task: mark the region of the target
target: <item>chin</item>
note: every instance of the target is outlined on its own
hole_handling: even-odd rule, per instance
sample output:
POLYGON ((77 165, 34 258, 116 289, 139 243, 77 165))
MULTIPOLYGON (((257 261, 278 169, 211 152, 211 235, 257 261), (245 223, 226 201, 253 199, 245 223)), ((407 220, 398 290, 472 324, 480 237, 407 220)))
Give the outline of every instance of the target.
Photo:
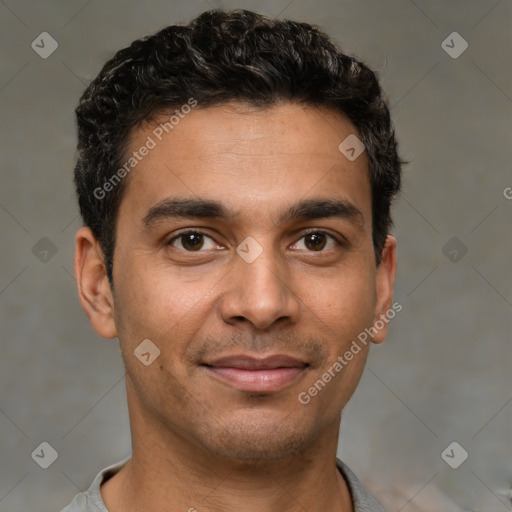
POLYGON ((200 443, 211 453, 221 458, 234 462, 238 462, 242 464, 264 464, 276 460, 296 455, 304 451, 312 444, 314 437, 312 433, 308 435, 304 430, 304 423, 300 426, 289 423, 259 422, 259 424, 248 419, 243 422, 234 422, 227 424, 223 429, 218 425, 204 425, 205 429, 200 434, 200 443))

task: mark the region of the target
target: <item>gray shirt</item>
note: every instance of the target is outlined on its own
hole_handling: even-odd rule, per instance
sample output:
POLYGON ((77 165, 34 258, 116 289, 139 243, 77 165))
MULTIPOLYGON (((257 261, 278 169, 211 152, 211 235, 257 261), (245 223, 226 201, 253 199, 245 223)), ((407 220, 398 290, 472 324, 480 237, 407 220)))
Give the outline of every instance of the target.
MULTIPOLYGON (((88 490, 75 496, 71 504, 65 508, 60 512, 108 512, 100 493, 100 485, 114 475, 128 462, 129 458, 124 460, 102 470, 96 477, 88 490)), ((352 496, 355 512, 386 512, 377 501, 362 485, 353 472, 341 461, 337 458, 337 466, 346 481, 352 496)))

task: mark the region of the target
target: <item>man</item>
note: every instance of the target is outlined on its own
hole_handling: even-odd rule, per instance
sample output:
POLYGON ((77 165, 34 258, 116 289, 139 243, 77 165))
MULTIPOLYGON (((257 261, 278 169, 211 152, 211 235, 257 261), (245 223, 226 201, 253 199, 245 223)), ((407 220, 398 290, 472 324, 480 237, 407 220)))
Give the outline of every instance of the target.
POLYGON ((95 331, 104 338, 118 338, 126 370, 126 387, 132 438, 132 457, 100 472, 87 492, 79 494, 65 511, 156 512, 256 511, 363 512, 384 510, 336 455, 341 413, 362 375, 370 342, 383 342, 389 320, 394 314, 395 240, 390 234, 390 203, 400 187, 400 161, 386 103, 374 73, 358 61, 341 53, 324 33, 307 24, 269 19, 248 11, 208 11, 185 26, 171 26, 118 52, 86 90, 78 106, 79 156, 75 174, 79 203, 85 226, 76 235, 75 269, 80 301, 95 331))

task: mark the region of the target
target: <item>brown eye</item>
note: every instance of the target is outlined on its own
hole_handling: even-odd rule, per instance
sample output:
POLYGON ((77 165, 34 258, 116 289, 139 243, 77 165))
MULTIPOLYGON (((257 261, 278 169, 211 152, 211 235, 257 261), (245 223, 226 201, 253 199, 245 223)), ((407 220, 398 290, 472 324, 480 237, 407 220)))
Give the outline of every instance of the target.
POLYGON ((189 252, 203 252, 200 250, 210 249, 218 247, 217 245, 211 237, 203 233, 196 231, 188 231, 177 235, 168 242, 168 245, 189 252))
POLYGON ((316 251, 321 250, 325 247, 326 243, 326 235, 322 233, 313 233, 305 236, 305 245, 309 250, 316 251))
POLYGON ((312 231, 314 232, 307 233, 298 240, 291 248, 296 249, 305 250, 311 252, 323 252, 344 245, 335 236, 323 231, 312 231), (305 247, 301 247, 302 244, 305 247))
POLYGON ((182 246, 187 250, 191 250, 193 251, 198 250, 204 245, 203 235, 196 233, 188 233, 181 236, 182 246))

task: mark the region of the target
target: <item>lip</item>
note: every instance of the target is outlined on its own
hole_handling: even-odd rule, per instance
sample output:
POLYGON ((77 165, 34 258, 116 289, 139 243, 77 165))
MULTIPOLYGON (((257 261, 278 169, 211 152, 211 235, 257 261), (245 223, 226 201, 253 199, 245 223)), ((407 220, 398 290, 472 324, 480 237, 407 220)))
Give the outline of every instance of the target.
POLYGON ((287 355, 278 354, 261 358, 244 355, 223 357, 200 365, 206 369, 211 376, 230 386, 245 392, 276 392, 292 384, 305 372, 309 364, 287 355))

